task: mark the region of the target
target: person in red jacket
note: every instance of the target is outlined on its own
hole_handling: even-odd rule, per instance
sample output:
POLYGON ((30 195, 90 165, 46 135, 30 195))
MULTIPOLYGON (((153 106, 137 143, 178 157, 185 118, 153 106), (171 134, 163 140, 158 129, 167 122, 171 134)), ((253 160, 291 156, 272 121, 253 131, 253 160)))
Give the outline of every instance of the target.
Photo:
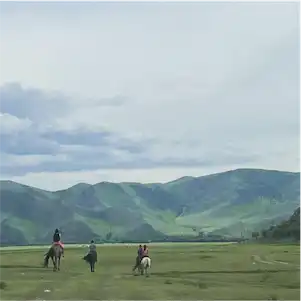
POLYGON ((53 244, 57 244, 60 245, 61 249, 62 249, 62 255, 64 258, 64 245, 61 241, 61 235, 58 229, 55 229, 55 231, 53 237, 53 244))

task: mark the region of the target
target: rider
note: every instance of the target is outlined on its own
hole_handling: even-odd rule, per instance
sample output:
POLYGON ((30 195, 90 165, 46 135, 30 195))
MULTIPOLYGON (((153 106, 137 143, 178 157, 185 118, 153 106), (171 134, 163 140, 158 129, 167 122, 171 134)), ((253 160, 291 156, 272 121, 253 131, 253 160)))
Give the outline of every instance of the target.
POLYGON ((89 254, 92 254, 98 252, 96 250, 96 246, 94 240, 91 240, 89 247, 89 254))
POLYGON ((60 247, 62 248, 62 255, 64 258, 64 246, 62 242, 61 241, 61 235, 58 229, 55 229, 55 231, 53 237, 53 244, 57 244, 61 246, 60 247))
POLYGON ((49 256, 50 258, 50 253, 53 249, 53 245, 55 244, 59 244, 62 250, 62 255, 64 258, 64 246, 61 241, 61 236, 58 229, 55 229, 55 231, 53 237, 53 241, 52 245, 45 255, 44 266, 48 266, 49 256))
POLYGON ((143 248, 142 253, 141 260, 145 257, 149 257, 148 253, 148 249, 146 245, 144 245, 143 248))
POLYGON ((94 265, 91 264, 93 262, 97 262, 97 253, 96 246, 94 240, 91 240, 89 247, 89 251, 83 258, 86 262, 90 263, 91 270, 91 272, 94 272, 94 265))
POLYGON ((142 258, 142 253, 143 249, 141 243, 138 248, 137 254, 140 259, 142 258))
POLYGON ((138 248, 136 260, 136 263, 134 267, 133 266, 133 271, 135 271, 138 267, 140 263, 141 262, 143 249, 141 243, 138 248))

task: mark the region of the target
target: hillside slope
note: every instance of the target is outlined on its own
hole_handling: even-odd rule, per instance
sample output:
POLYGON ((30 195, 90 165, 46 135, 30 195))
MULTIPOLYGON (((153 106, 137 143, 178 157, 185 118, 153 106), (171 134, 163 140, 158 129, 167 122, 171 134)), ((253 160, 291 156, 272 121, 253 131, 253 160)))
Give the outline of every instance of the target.
POLYGON ((22 243, 46 243, 51 241, 51 234, 54 228, 58 227, 62 229, 65 242, 86 242, 92 237, 102 240, 112 239, 127 240, 131 239, 135 240, 145 236, 145 240, 159 240, 165 235, 195 235, 200 231, 227 236, 238 236, 243 232, 246 236, 256 229, 261 229, 289 217, 294 210, 299 206, 300 184, 300 173, 296 173, 250 169, 240 169, 232 171, 194 178, 186 177, 164 184, 114 183, 104 182, 92 185, 82 183, 61 191, 51 192, 8 181, 1 181, 0 194, 1 218, 1 231, 0 235, 2 244, 16 244, 16 240, 22 243))
POLYGON ((269 225, 289 217, 291 213, 299 206, 300 182, 300 173, 294 173, 262 170, 240 169, 239 170, 231 171, 193 179, 176 185, 173 183, 171 190, 180 197, 186 201, 183 207, 184 215, 177 218, 177 223, 182 225, 199 226, 204 231, 214 231, 215 234, 230 235, 240 235, 242 231, 246 235, 250 234, 252 230, 262 229, 262 225, 269 225))
POLYGON ((261 236, 264 238, 270 238, 279 240, 290 240, 299 241, 300 239, 300 207, 294 211, 294 212, 288 220, 283 221, 279 224, 274 226, 272 226, 268 229, 261 232, 261 236))

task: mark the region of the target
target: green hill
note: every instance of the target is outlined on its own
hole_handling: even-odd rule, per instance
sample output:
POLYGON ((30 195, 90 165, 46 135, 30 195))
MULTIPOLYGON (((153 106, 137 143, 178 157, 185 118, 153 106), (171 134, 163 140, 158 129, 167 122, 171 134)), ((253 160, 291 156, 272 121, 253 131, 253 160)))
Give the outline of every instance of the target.
POLYGON ((290 217, 288 220, 285 220, 280 223, 279 224, 270 226, 269 229, 268 229, 261 231, 261 237, 264 238, 280 240, 299 241, 300 239, 300 208, 299 206, 290 217))
POLYGON ((231 171, 200 177, 185 177, 165 184, 113 183, 104 182, 93 185, 81 183, 67 189, 54 192, 47 191, 8 181, 1 181, 0 193, 1 219, 1 244, 50 243, 53 229, 57 227, 62 229, 64 242, 86 242, 93 237, 105 241, 109 238, 115 240, 157 240, 164 236, 179 235, 187 236, 196 235, 201 231, 216 235, 231 236, 249 235, 254 231, 264 228, 288 218, 299 205, 300 185, 300 173, 274 171, 250 169, 239 169, 231 171))

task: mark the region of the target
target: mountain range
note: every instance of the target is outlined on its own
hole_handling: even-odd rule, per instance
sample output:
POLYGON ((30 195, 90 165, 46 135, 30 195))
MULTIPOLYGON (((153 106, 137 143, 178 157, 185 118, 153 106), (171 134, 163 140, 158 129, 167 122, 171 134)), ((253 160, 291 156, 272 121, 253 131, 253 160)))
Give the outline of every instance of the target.
POLYGON ((253 169, 239 169, 230 171, 199 177, 184 177, 168 183, 153 183, 149 184, 131 183, 115 183, 103 182, 93 185, 81 183, 64 190, 52 192, 9 181, 1 181, 0 194, 1 221, 0 240, 2 245, 50 243, 55 228, 61 228, 64 242, 88 242, 92 237, 100 241, 146 240, 162 240, 168 236, 197 236, 200 232, 227 237, 251 235, 252 231, 259 231, 289 218, 300 204, 300 173, 253 169))

